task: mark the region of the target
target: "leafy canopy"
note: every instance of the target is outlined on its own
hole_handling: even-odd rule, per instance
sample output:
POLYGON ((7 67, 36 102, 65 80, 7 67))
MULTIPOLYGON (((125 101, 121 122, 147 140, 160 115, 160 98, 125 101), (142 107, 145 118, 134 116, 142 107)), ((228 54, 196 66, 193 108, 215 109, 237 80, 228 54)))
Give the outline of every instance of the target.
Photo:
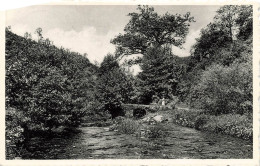
POLYGON ((184 15, 177 14, 173 15, 168 12, 162 15, 159 15, 155 12, 153 7, 139 5, 137 9, 138 12, 129 13, 128 16, 131 16, 130 20, 124 29, 125 33, 124 34, 120 34, 110 41, 117 46, 117 53, 119 56, 122 55, 139 54, 143 54, 152 46, 174 45, 174 46, 181 47, 184 42, 185 42, 185 38, 188 32, 189 23, 194 21, 193 17, 191 17, 189 11, 184 15))
POLYGON ((218 10, 213 22, 208 24, 207 27, 203 28, 201 31, 200 37, 195 40, 197 40, 191 51, 191 53, 196 59, 200 60, 206 56, 211 58, 218 53, 220 48, 228 48, 232 49, 232 47, 236 44, 238 40, 245 40, 249 39, 252 35, 252 23, 253 21, 252 16, 253 12, 252 10, 252 6, 240 5, 242 6, 231 5, 227 5, 222 7, 218 10))
MULTIPOLYGON (((122 69, 119 65, 114 56, 110 54, 108 54, 104 59, 100 66, 98 73, 98 77, 96 83, 96 97, 101 104, 102 106, 101 111, 104 113, 108 112, 111 114, 112 118, 116 118, 115 117, 123 114, 123 111, 120 104, 129 102, 132 89, 131 81, 129 79, 122 69)), ((99 111, 101 110, 96 110, 99 111)))

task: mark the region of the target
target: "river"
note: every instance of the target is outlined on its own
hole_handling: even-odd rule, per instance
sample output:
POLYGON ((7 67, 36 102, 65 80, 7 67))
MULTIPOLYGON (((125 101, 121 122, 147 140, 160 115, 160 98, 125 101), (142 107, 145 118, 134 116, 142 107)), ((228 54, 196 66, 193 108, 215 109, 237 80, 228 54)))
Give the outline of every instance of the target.
POLYGON ((23 156, 23 159, 108 159, 106 158, 113 159, 163 159, 167 158, 172 159, 232 159, 248 159, 252 158, 253 154, 252 142, 225 135, 203 132, 190 128, 180 126, 171 123, 166 124, 168 129, 165 137, 154 139, 142 139, 132 135, 120 134, 114 131, 108 131, 107 128, 101 127, 80 127, 78 133, 69 135, 58 136, 51 138, 38 138, 40 137, 33 138, 28 146, 30 153, 23 156))

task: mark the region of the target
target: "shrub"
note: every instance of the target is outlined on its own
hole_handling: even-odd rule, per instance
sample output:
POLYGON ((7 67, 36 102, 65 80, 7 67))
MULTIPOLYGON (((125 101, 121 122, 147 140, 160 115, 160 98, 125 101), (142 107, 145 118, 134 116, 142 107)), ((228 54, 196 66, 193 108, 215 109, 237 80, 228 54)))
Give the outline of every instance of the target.
POLYGON ((201 108, 209 111, 209 113, 216 115, 224 113, 224 114, 231 113, 236 113, 241 114, 248 113, 252 112, 252 66, 250 62, 244 63, 234 63, 229 67, 225 67, 221 65, 213 65, 204 72, 199 83, 195 87, 192 93, 193 99, 192 103, 194 107, 201 108))
POLYGON ((245 115, 233 114, 229 114, 227 115, 213 116, 209 116, 209 118, 208 123, 205 124, 203 128, 207 130, 213 131, 219 133, 231 135, 245 139, 252 139, 253 135, 253 127, 252 118, 249 118, 245 115))
POLYGON ((208 116, 207 116, 203 114, 201 115, 198 116, 198 118, 197 116, 194 124, 194 128, 199 130, 200 129, 204 126, 202 125, 205 125, 208 121, 208 116))
POLYGON ((109 112, 104 110, 104 106, 97 100, 93 100, 93 101, 88 103, 87 107, 88 111, 86 115, 83 119, 83 123, 89 124, 87 123, 89 123, 93 126, 106 126, 112 123, 111 121, 112 117, 110 113, 109 112))
POLYGON ((183 126, 195 128, 199 130, 203 130, 213 132, 220 133, 242 138, 244 139, 248 139, 252 140, 253 134, 253 122, 252 117, 250 114, 246 115, 232 114, 224 114, 216 116, 214 115, 205 114, 205 112, 201 110, 176 110, 172 111, 172 116, 174 120, 174 122, 178 124, 183 126))
POLYGON ((163 125, 159 124, 157 125, 148 126, 146 129, 146 137, 149 138, 163 138, 166 134, 166 132, 163 125))
POLYGON ((176 121, 174 122, 183 126, 192 127, 196 126, 195 125, 195 120, 199 115, 203 113, 203 111, 201 110, 188 110, 180 109, 176 109, 172 111, 173 119, 176 121))
POLYGON ((124 118, 119 118, 119 119, 115 128, 116 130, 117 128, 118 132, 126 134, 132 134, 136 132, 140 129, 141 125, 138 121, 132 119, 124 118))
POLYGON ((7 110, 6 108, 6 126, 5 130, 6 134, 5 136, 6 146, 6 155, 7 159, 12 159, 16 157, 21 157, 22 154, 25 149, 23 148, 23 144, 25 140, 25 138, 23 124, 27 122, 28 119, 24 116, 23 112, 19 111, 16 110, 12 108, 8 108, 7 110))
POLYGON ((167 108, 171 109, 175 109, 175 107, 178 102, 178 98, 173 98, 175 99, 170 100, 168 104, 167 105, 166 104, 167 108))

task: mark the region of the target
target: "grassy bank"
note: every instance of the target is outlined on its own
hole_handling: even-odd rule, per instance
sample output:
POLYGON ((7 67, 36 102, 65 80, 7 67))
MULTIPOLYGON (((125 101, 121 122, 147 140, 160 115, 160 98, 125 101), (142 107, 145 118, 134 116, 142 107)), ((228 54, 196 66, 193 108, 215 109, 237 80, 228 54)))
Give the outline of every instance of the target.
POLYGON ((252 116, 247 115, 231 114, 224 114, 216 116, 214 115, 210 115, 205 113, 201 110, 176 109, 173 109, 175 110, 170 112, 172 116, 174 123, 184 126, 198 129, 199 130, 225 134, 230 135, 244 139, 247 139, 252 140, 253 136, 253 127, 252 116))

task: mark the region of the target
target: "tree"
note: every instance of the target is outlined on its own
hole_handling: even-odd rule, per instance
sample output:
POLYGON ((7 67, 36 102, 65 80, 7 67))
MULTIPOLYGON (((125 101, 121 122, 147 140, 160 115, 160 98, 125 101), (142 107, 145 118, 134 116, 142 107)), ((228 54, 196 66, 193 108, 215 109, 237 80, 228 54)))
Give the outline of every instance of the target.
POLYGON ((214 23, 211 23, 207 25, 207 27, 201 30, 200 37, 196 39, 196 43, 193 46, 191 52, 192 56, 193 56, 199 61, 200 61, 204 58, 212 58, 215 53, 219 51, 219 50, 215 48, 221 48, 225 47, 229 44, 231 40, 227 33, 221 28, 220 28, 218 24, 214 23))
POLYGON ((192 16, 191 18, 189 11, 183 16, 179 14, 173 15, 169 13, 165 13, 164 15, 160 16, 155 12, 153 7, 139 5, 137 9, 140 12, 134 12, 127 15, 131 17, 127 25, 124 27, 125 34, 120 34, 110 41, 117 46, 117 51, 121 55, 139 54, 143 54, 152 46, 159 46, 157 47, 173 45, 179 47, 185 42, 185 38, 188 32, 188 28, 190 24, 190 22, 194 21, 192 16))
POLYGON ((38 42, 41 42, 43 38, 42 33, 42 28, 38 27, 40 28, 38 28, 35 30, 35 34, 37 34, 38 38, 38 42))
POLYGON ((194 56, 197 60, 201 61, 201 60, 206 58, 215 59, 220 59, 223 57, 218 56, 219 50, 224 49, 228 52, 232 53, 234 47, 238 42, 238 40, 242 39, 244 40, 249 39, 252 34, 252 6, 247 6, 243 5, 239 6, 231 5, 227 5, 222 7, 218 10, 213 22, 207 25, 207 27, 203 28, 201 31, 200 37, 196 39, 196 42, 191 51, 192 56, 194 56))
POLYGON ((236 20, 238 16, 238 10, 239 6, 235 5, 226 5, 217 10, 217 15, 214 17, 214 21, 219 25, 221 29, 227 33, 231 41, 233 41, 236 35, 237 28, 236 24, 236 20))
POLYGON ((147 104, 151 102, 152 100, 153 95, 158 97, 160 98, 165 97, 169 98, 175 93, 176 87, 179 77, 180 67, 176 62, 176 56, 172 55, 167 49, 158 47, 152 47, 147 50, 142 59, 143 62, 140 65, 142 72, 140 72, 137 76, 139 81, 139 85, 138 85, 141 93, 140 98, 140 102, 143 103, 147 104))
POLYGON ((32 39, 32 37, 30 33, 26 32, 24 35, 24 38, 27 39, 32 39))
POLYGON ((189 29, 190 23, 194 21, 193 17, 191 17, 189 12, 183 15, 166 13, 162 15, 159 15, 155 12, 153 7, 139 5, 137 8, 138 12, 134 12, 127 14, 130 16, 130 20, 124 29, 125 33, 124 34, 120 34, 110 41, 116 45, 116 57, 121 57, 125 55, 138 54, 143 54, 143 57, 129 60, 129 64, 141 64, 141 68, 143 71, 138 75, 137 84, 139 86, 137 92, 139 96, 139 102, 146 103, 150 103, 153 95, 158 95, 159 97, 171 95, 176 88, 177 78, 177 66, 175 63, 171 50, 171 46, 176 46, 181 48, 184 42, 189 29))
POLYGON ((123 110, 121 106, 123 103, 127 103, 130 99, 131 95, 130 94, 132 91, 132 87, 131 83, 126 75, 120 67, 114 56, 110 54, 108 54, 104 59, 100 66, 98 74, 98 76, 96 88, 97 92, 96 93, 96 97, 103 107, 96 111, 99 111, 104 113, 109 112, 114 119, 117 116, 122 115, 124 114, 123 110))
MULTIPOLYGON (((241 6, 231 6, 223 6, 217 11, 215 16, 213 22, 209 23, 206 27, 201 30, 200 37, 196 39, 196 42, 193 46, 191 50, 191 56, 188 63, 189 71, 184 75, 183 75, 178 86, 178 90, 179 96, 181 100, 190 103, 190 100, 196 98, 196 95, 192 97, 192 95, 195 91, 194 86, 201 85, 201 81, 207 78, 202 79, 204 72, 207 71, 212 74, 209 70, 213 68, 216 69, 216 66, 226 68, 222 71, 226 71, 227 68, 233 66, 234 61, 242 63, 252 55, 252 12, 252 6, 241 5, 241 6)), ((205 98, 196 103, 200 105, 200 102, 206 102, 205 98)), ((241 79, 244 79, 246 76, 240 75, 241 79)), ((212 90, 213 85, 208 89, 212 90)), ((214 96, 210 99, 213 101, 214 96)), ((201 91, 198 88, 197 91, 201 91)))
POLYGON ((245 40, 246 40, 251 37, 252 37, 253 31, 253 10, 252 5, 243 5, 239 8, 239 12, 237 20, 236 18, 236 23, 239 27, 239 31, 237 35, 238 39, 245 40))

